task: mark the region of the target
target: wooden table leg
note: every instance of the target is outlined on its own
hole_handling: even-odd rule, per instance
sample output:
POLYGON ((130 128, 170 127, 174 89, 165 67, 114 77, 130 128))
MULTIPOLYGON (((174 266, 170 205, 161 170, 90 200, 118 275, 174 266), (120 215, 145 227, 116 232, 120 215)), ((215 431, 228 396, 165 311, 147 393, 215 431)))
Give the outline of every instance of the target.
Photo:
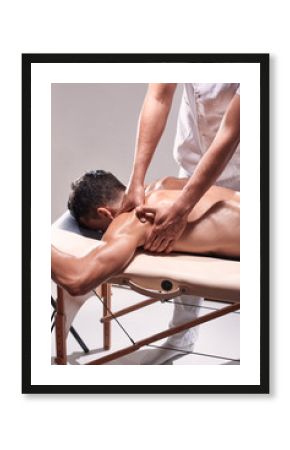
MULTIPOLYGON (((101 291, 103 302, 103 317, 106 317, 109 313, 110 315, 111 307, 111 286, 109 283, 106 283, 102 284, 102 293, 101 291)), ((105 322, 103 325, 103 340, 104 350, 109 350, 111 346, 111 322, 109 321, 110 322, 105 322)))
POLYGON ((64 312, 64 292, 61 287, 57 286, 56 314, 55 320, 56 340, 56 356, 55 360, 56 364, 61 365, 67 365, 67 354, 66 337, 65 326, 66 318, 64 312))

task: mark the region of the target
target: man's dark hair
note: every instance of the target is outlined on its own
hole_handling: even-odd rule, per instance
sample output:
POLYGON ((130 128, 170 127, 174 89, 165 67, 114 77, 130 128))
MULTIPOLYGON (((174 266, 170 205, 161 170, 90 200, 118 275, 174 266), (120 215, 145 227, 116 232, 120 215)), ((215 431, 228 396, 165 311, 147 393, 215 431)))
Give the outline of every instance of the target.
POLYGON ((90 215, 93 208, 104 206, 117 199, 120 192, 125 190, 126 188, 112 173, 101 170, 96 170, 88 172, 71 184, 72 191, 69 198, 68 204, 68 208, 77 221, 79 222, 80 218, 90 215))

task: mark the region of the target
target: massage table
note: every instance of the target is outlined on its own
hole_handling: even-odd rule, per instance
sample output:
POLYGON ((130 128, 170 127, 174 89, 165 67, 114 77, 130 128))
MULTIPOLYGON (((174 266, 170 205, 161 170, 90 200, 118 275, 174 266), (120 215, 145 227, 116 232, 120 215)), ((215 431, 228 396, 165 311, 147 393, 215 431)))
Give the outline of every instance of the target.
MULTIPOLYGON (((133 259, 124 270, 93 290, 94 294, 100 299, 103 305, 103 315, 100 320, 103 325, 103 344, 104 350, 109 350, 111 345, 111 321, 158 301, 165 301, 176 297, 182 294, 189 294, 203 297, 208 300, 221 301, 227 305, 185 323, 160 332, 141 340, 134 342, 129 346, 89 362, 87 365, 105 364, 169 336, 233 312, 240 309, 240 262, 232 260, 187 254, 175 253, 168 255, 153 254, 137 251, 133 259), (111 311, 111 285, 125 286, 140 294, 151 297, 118 311, 111 311)), ((98 232, 81 228, 67 210, 52 226, 52 243, 57 249, 75 256, 81 256, 96 247, 101 236, 98 232)), ((81 296, 71 296, 63 287, 57 286, 55 327, 56 333, 56 364, 67 365, 66 340, 73 321, 82 305, 92 296, 92 292, 81 296)))

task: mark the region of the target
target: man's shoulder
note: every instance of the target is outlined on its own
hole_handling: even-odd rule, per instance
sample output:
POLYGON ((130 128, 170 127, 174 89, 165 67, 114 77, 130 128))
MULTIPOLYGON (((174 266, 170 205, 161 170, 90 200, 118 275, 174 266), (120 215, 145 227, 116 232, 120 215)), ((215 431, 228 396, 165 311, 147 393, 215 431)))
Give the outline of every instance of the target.
POLYGON ((122 213, 115 218, 110 225, 107 230, 103 238, 107 242, 115 240, 124 239, 138 242, 145 232, 146 224, 140 222, 140 221, 136 215, 135 210, 128 212, 122 213))
POLYGON ((145 202, 146 206, 151 207, 155 207, 159 205, 161 203, 167 202, 171 202, 177 197, 178 193, 178 191, 172 190, 161 189, 159 190, 153 191, 146 195, 145 200, 145 202))
POLYGON ((149 184, 146 189, 146 193, 150 193, 154 191, 167 190, 177 190, 182 189, 188 180, 187 178, 179 178, 171 176, 167 176, 149 184))

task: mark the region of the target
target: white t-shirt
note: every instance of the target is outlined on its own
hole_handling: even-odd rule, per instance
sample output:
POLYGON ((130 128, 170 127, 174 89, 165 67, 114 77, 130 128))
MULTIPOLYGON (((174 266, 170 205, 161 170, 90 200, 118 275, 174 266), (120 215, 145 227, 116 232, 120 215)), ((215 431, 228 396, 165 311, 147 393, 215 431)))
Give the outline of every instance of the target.
MULTIPOLYGON (((174 157, 177 162, 185 174, 189 176, 194 172, 196 166, 203 155, 206 152, 217 133, 222 119, 228 105, 235 94, 240 94, 240 87, 238 83, 225 83, 211 84, 207 83, 203 84, 194 83, 192 84, 184 84, 184 89, 179 113, 176 137, 174 147, 174 157)), ((239 144, 233 156, 215 184, 220 185, 237 190, 239 190, 240 170, 240 148, 239 144)))

